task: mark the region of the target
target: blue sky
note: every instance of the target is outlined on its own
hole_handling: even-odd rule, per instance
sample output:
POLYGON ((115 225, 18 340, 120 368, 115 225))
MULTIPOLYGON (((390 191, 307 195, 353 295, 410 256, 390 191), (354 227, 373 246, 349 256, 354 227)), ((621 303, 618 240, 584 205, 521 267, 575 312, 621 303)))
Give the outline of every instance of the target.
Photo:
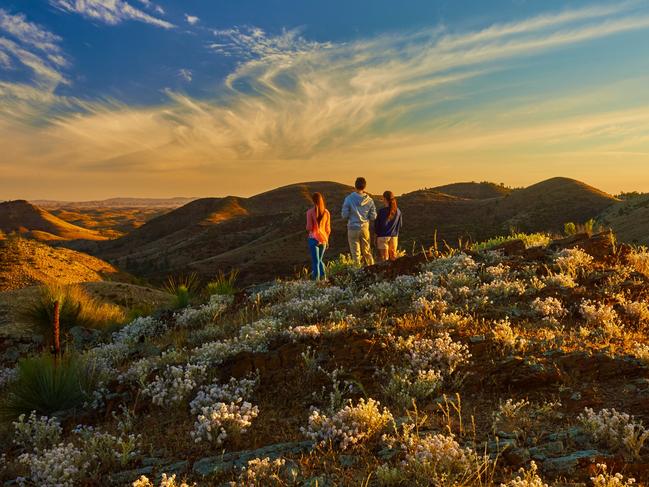
POLYGON ((0 198, 96 198, 120 195, 151 196, 249 194, 298 180, 351 180, 361 172, 377 183, 377 192, 387 185, 399 192, 461 180, 491 180, 520 186, 558 175, 573 176, 609 191, 649 190, 649 56, 649 2, 476 1, 308 1, 4 0, 0 6, 0 155, 0 198))

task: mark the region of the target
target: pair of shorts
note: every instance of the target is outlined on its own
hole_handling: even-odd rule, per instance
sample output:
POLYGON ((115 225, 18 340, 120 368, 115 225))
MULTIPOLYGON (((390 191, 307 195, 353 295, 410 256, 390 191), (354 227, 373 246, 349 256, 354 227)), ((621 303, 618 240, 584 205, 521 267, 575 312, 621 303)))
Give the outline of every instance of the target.
POLYGON ((398 244, 398 237, 394 236, 387 237, 377 237, 377 250, 391 250, 396 251, 398 244))

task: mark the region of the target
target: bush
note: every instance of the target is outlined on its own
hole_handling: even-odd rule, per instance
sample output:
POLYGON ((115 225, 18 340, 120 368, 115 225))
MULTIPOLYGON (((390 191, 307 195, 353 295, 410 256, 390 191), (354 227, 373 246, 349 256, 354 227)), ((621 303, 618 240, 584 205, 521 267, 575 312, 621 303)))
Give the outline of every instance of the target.
POLYGON ((239 274, 238 270, 234 269, 226 274, 221 271, 218 273, 215 280, 208 283, 205 288, 205 294, 209 297, 216 294, 221 295, 232 295, 236 293, 237 289, 235 284, 239 274))
POLYGON ((33 410, 37 414, 49 416, 53 413, 81 406, 92 389, 94 381, 94 371, 84 361, 73 355, 68 355, 57 360, 53 355, 45 354, 39 356, 21 359, 18 364, 18 378, 7 389, 4 403, 0 407, 0 418, 14 420, 22 414, 29 415, 33 410))
POLYGON ((535 247, 545 247, 550 243, 551 239, 549 235, 541 233, 528 234, 522 233, 513 233, 508 236, 501 236, 492 238, 484 242, 474 243, 471 247, 471 251, 483 251, 490 250, 504 243, 516 240, 522 240, 526 248, 535 247))
POLYGON ((29 325, 33 332, 43 336, 47 345, 53 341, 53 323, 55 302, 59 301, 59 318, 61 334, 67 333, 72 327, 79 326, 89 328, 105 328, 111 325, 123 323, 125 319, 123 311, 115 305, 99 302, 87 294, 83 289, 76 285, 65 286, 52 284, 41 288, 38 296, 28 302, 19 309, 19 317, 29 325))

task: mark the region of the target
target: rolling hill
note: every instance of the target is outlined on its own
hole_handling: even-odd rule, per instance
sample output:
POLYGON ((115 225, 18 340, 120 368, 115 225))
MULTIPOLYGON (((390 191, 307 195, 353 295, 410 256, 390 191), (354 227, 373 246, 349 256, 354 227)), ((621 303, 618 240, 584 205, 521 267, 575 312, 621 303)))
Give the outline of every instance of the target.
POLYGON ((504 186, 489 182, 482 182, 478 183, 474 182, 461 182, 430 188, 434 191, 461 198, 470 199, 487 199, 500 197, 512 192, 513 190, 504 186))
POLYGON ((0 230, 7 234, 15 232, 24 236, 43 241, 84 240, 103 240, 107 238, 98 232, 81 227, 68 222, 24 200, 0 202, 0 230))
MULTIPOLYGON (((308 261, 305 247, 304 212, 310 205, 310 192, 319 191, 326 195, 332 215, 333 230, 329 258, 347 250, 345 223, 338 217, 344 197, 351 191, 351 187, 332 182, 313 182, 290 185, 248 198, 234 197, 199 199, 151 220, 122 238, 92 244, 87 250, 135 274, 154 279, 163 279, 167 274, 196 272, 206 280, 220 270, 239 269, 244 282, 258 281, 291 273, 302 268, 308 261)), ((500 191, 501 186, 478 183, 463 183, 446 188, 451 194, 441 192, 439 187, 417 191, 400 196, 399 204, 404 214, 405 225, 401 239, 403 248, 411 249, 431 245, 436 232, 438 240, 455 244, 459 238, 471 241, 509 233, 513 229, 521 231, 561 231, 566 221, 582 222, 594 217, 618 202, 614 197, 578 181, 565 178, 554 178, 529 187, 513 191, 500 191)))

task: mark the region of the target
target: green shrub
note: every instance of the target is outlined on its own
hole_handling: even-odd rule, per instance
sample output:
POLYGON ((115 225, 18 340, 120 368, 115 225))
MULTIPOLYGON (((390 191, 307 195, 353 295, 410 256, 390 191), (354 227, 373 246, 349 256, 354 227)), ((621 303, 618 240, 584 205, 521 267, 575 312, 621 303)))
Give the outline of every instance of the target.
POLYGON ((93 386, 95 374, 94 369, 76 355, 65 355, 57 360, 53 354, 45 354, 35 357, 24 358, 18 362, 18 378, 7 389, 5 399, 0 407, 0 418, 7 420, 13 420, 21 414, 29 414, 33 411, 40 415, 48 416, 55 412, 67 410, 81 406, 86 399, 93 386))
POLYGON ((59 319, 61 335, 64 336, 72 327, 79 326, 90 328, 106 328, 111 325, 124 323, 125 314, 118 306, 98 301, 87 294, 83 289, 76 285, 61 285, 51 284, 41 287, 37 296, 18 309, 19 318, 27 324, 35 334, 42 335, 47 345, 53 341, 53 329, 54 307, 55 302, 59 301, 59 319))
POLYGON ((574 222, 569 222, 564 224, 564 232, 566 236, 571 236, 576 234, 577 232, 577 228, 574 222))
POLYGON ((221 271, 217 274, 216 279, 208 283, 205 288, 205 294, 209 297, 216 294, 221 295, 232 295, 236 293, 237 289, 235 284, 239 274, 239 270, 233 269, 227 274, 221 271))
POLYGON ((524 243, 526 248, 535 247, 542 247, 546 246, 551 242, 551 238, 548 234, 540 233, 527 234, 523 233, 512 233, 512 235, 495 237, 483 242, 475 243, 471 246, 471 250, 476 251, 483 251, 492 249, 504 243, 516 240, 522 240, 524 243))
POLYGON ((194 273, 184 276, 169 276, 163 290, 173 295, 172 307, 179 309, 189 306, 196 296, 196 290, 198 286, 198 276, 194 273))

